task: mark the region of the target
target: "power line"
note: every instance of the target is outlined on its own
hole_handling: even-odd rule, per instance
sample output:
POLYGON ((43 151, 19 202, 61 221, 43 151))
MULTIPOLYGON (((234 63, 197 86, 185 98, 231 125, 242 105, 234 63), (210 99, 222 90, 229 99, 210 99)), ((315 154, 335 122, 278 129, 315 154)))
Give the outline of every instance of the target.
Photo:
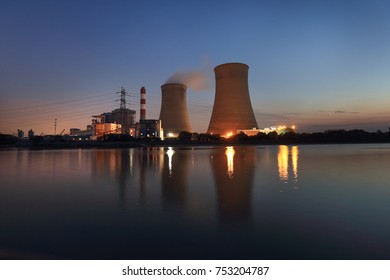
MULTIPOLYGON (((34 105, 35 108, 39 108, 56 105, 63 105, 67 103, 71 103, 73 102, 78 103, 84 100, 97 99, 103 97, 107 97, 111 95, 109 93, 105 93, 103 94, 93 95, 89 95, 85 96, 66 99, 61 100, 57 100, 55 101, 42 104, 34 105)), ((18 106, 6 108, 2 110, 6 112, 8 111, 23 110, 21 111, 27 110, 31 108, 31 105, 28 105, 24 106, 18 106)))

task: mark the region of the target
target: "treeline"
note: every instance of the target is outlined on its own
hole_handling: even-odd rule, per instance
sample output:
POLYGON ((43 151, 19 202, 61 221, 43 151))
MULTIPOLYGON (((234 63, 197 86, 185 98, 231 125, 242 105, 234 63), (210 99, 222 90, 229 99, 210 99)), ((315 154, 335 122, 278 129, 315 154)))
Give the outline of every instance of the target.
POLYGON ((12 135, 6 134, 1 134, 0 132, 0 145, 14 145, 16 144, 18 139, 17 138, 17 137, 12 135))
POLYGON ((390 142, 390 132, 383 132, 379 130, 376 132, 368 132, 360 129, 348 130, 340 129, 336 130, 327 130, 323 132, 307 133, 297 133, 293 131, 278 135, 276 132, 271 132, 267 134, 263 133, 259 133, 253 136, 248 136, 242 132, 228 138, 222 138, 217 135, 189 133, 187 132, 181 132, 179 135, 178 141, 183 142, 209 142, 220 143, 243 144, 306 144, 349 143, 385 143, 390 142))
MULTIPOLYGON (((224 138, 217 135, 202 133, 192 133, 184 131, 179 134, 178 138, 168 138, 162 141, 158 138, 134 138, 128 135, 108 135, 96 142, 103 142, 120 143, 129 142, 140 145, 155 145, 186 144, 198 145, 207 144, 320 144, 353 143, 390 143, 390 132, 383 132, 379 130, 376 132, 369 132, 359 129, 349 130, 339 129, 337 130, 328 130, 323 132, 307 133, 297 133, 293 131, 278 135, 275 131, 267 134, 263 133, 259 133, 253 136, 248 136, 242 132, 228 138, 224 138)), ((48 137, 36 136, 26 141, 22 142, 26 145, 30 145, 40 146, 44 144, 76 142, 90 142, 89 147, 94 141, 73 141, 57 135, 48 137)), ((6 134, 0 134, 0 146, 7 146, 20 144, 16 136, 6 134)))

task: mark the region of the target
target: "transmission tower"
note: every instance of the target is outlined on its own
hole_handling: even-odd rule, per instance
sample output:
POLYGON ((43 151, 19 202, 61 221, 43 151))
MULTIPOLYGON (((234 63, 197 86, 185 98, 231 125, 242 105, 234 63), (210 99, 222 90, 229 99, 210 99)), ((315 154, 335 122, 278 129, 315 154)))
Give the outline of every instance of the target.
POLYGON ((130 94, 123 88, 125 87, 121 87, 121 91, 115 93, 119 93, 120 95, 120 99, 115 101, 120 101, 120 106, 119 110, 118 123, 122 124, 121 125, 121 133, 124 134, 129 134, 129 122, 128 124, 129 113, 126 107, 126 96, 130 96, 130 94))
POLYGON ((124 88, 122 86, 121 88, 120 95, 121 93, 120 102, 120 109, 126 109, 126 94, 127 94, 124 88))
POLYGON ((116 93, 116 94, 120 94, 120 99, 114 101, 120 101, 120 109, 126 109, 126 104, 127 104, 126 100, 126 96, 130 96, 130 94, 123 88, 125 87, 121 87, 121 91, 117 92, 116 93))

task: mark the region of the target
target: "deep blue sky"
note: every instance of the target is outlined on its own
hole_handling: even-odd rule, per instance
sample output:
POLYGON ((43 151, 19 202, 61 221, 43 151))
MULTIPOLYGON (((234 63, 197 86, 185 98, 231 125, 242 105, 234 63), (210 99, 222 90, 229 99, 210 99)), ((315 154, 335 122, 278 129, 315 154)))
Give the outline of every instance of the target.
POLYGON ((207 130, 214 97, 214 67, 225 62, 241 62, 249 65, 249 85, 252 104, 260 127, 282 124, 296 124, 299 131, 320 131, 331 128, 361 128, 369 130, 387 130, 390 124, 390 5, 388 1, 155 1, 43 1, 0 0, 0 85, 1 119, 0 132, 13 133, 19 128, 26 131, 31 128, 37 133, 54 133, 54 118, 58 119, 58 131, 72 127, 84 128, 91 121, 91 115, 109 111, 119 106, 115 93, 123 85, 132 95, 129 99, 129 107, 139 112, 139 88, 144 85, 147 90, 147 118, 158 118, 161 98, 160 86, 176 71, 201 71, 207 79, 209 86, 200 90, 188 89, 187 97, 193 131, 203 132, 207 130))

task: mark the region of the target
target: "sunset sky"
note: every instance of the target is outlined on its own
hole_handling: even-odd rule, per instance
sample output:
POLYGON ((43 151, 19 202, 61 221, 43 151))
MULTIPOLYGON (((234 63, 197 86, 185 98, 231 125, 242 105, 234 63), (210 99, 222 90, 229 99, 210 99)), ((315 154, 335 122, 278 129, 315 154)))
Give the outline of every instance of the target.
POLYGON ((215 91, 213 67, 226 62, 241 62, 249 65, 249 86, 252 105, 260 128, 279 124, 296 125, 299 133, 341 128, 349 129, 360 128, 370 131, 388 131, 390 124, 390 2, 373 0, 361 1, 314 1, 263 0, 249 1, 168 1, 129 0, 125 1, 69 0, 60 1, 0 0, 0 133, 14 133, 19 129, 54 134, 54 119, 57 119, 57 133, 74 127, 84 129, 91 121, 91 116, 118 108, 119 91, 122 85, 129 92, 128 107, 137 111, 139 119, 139 89, 145 85, 147 93, 147 118, 159 118, 161 94, 160 86, 176 73, 194 74, 187 92, 187 100, 193 131, 206 132, 210 119, 215 91))

